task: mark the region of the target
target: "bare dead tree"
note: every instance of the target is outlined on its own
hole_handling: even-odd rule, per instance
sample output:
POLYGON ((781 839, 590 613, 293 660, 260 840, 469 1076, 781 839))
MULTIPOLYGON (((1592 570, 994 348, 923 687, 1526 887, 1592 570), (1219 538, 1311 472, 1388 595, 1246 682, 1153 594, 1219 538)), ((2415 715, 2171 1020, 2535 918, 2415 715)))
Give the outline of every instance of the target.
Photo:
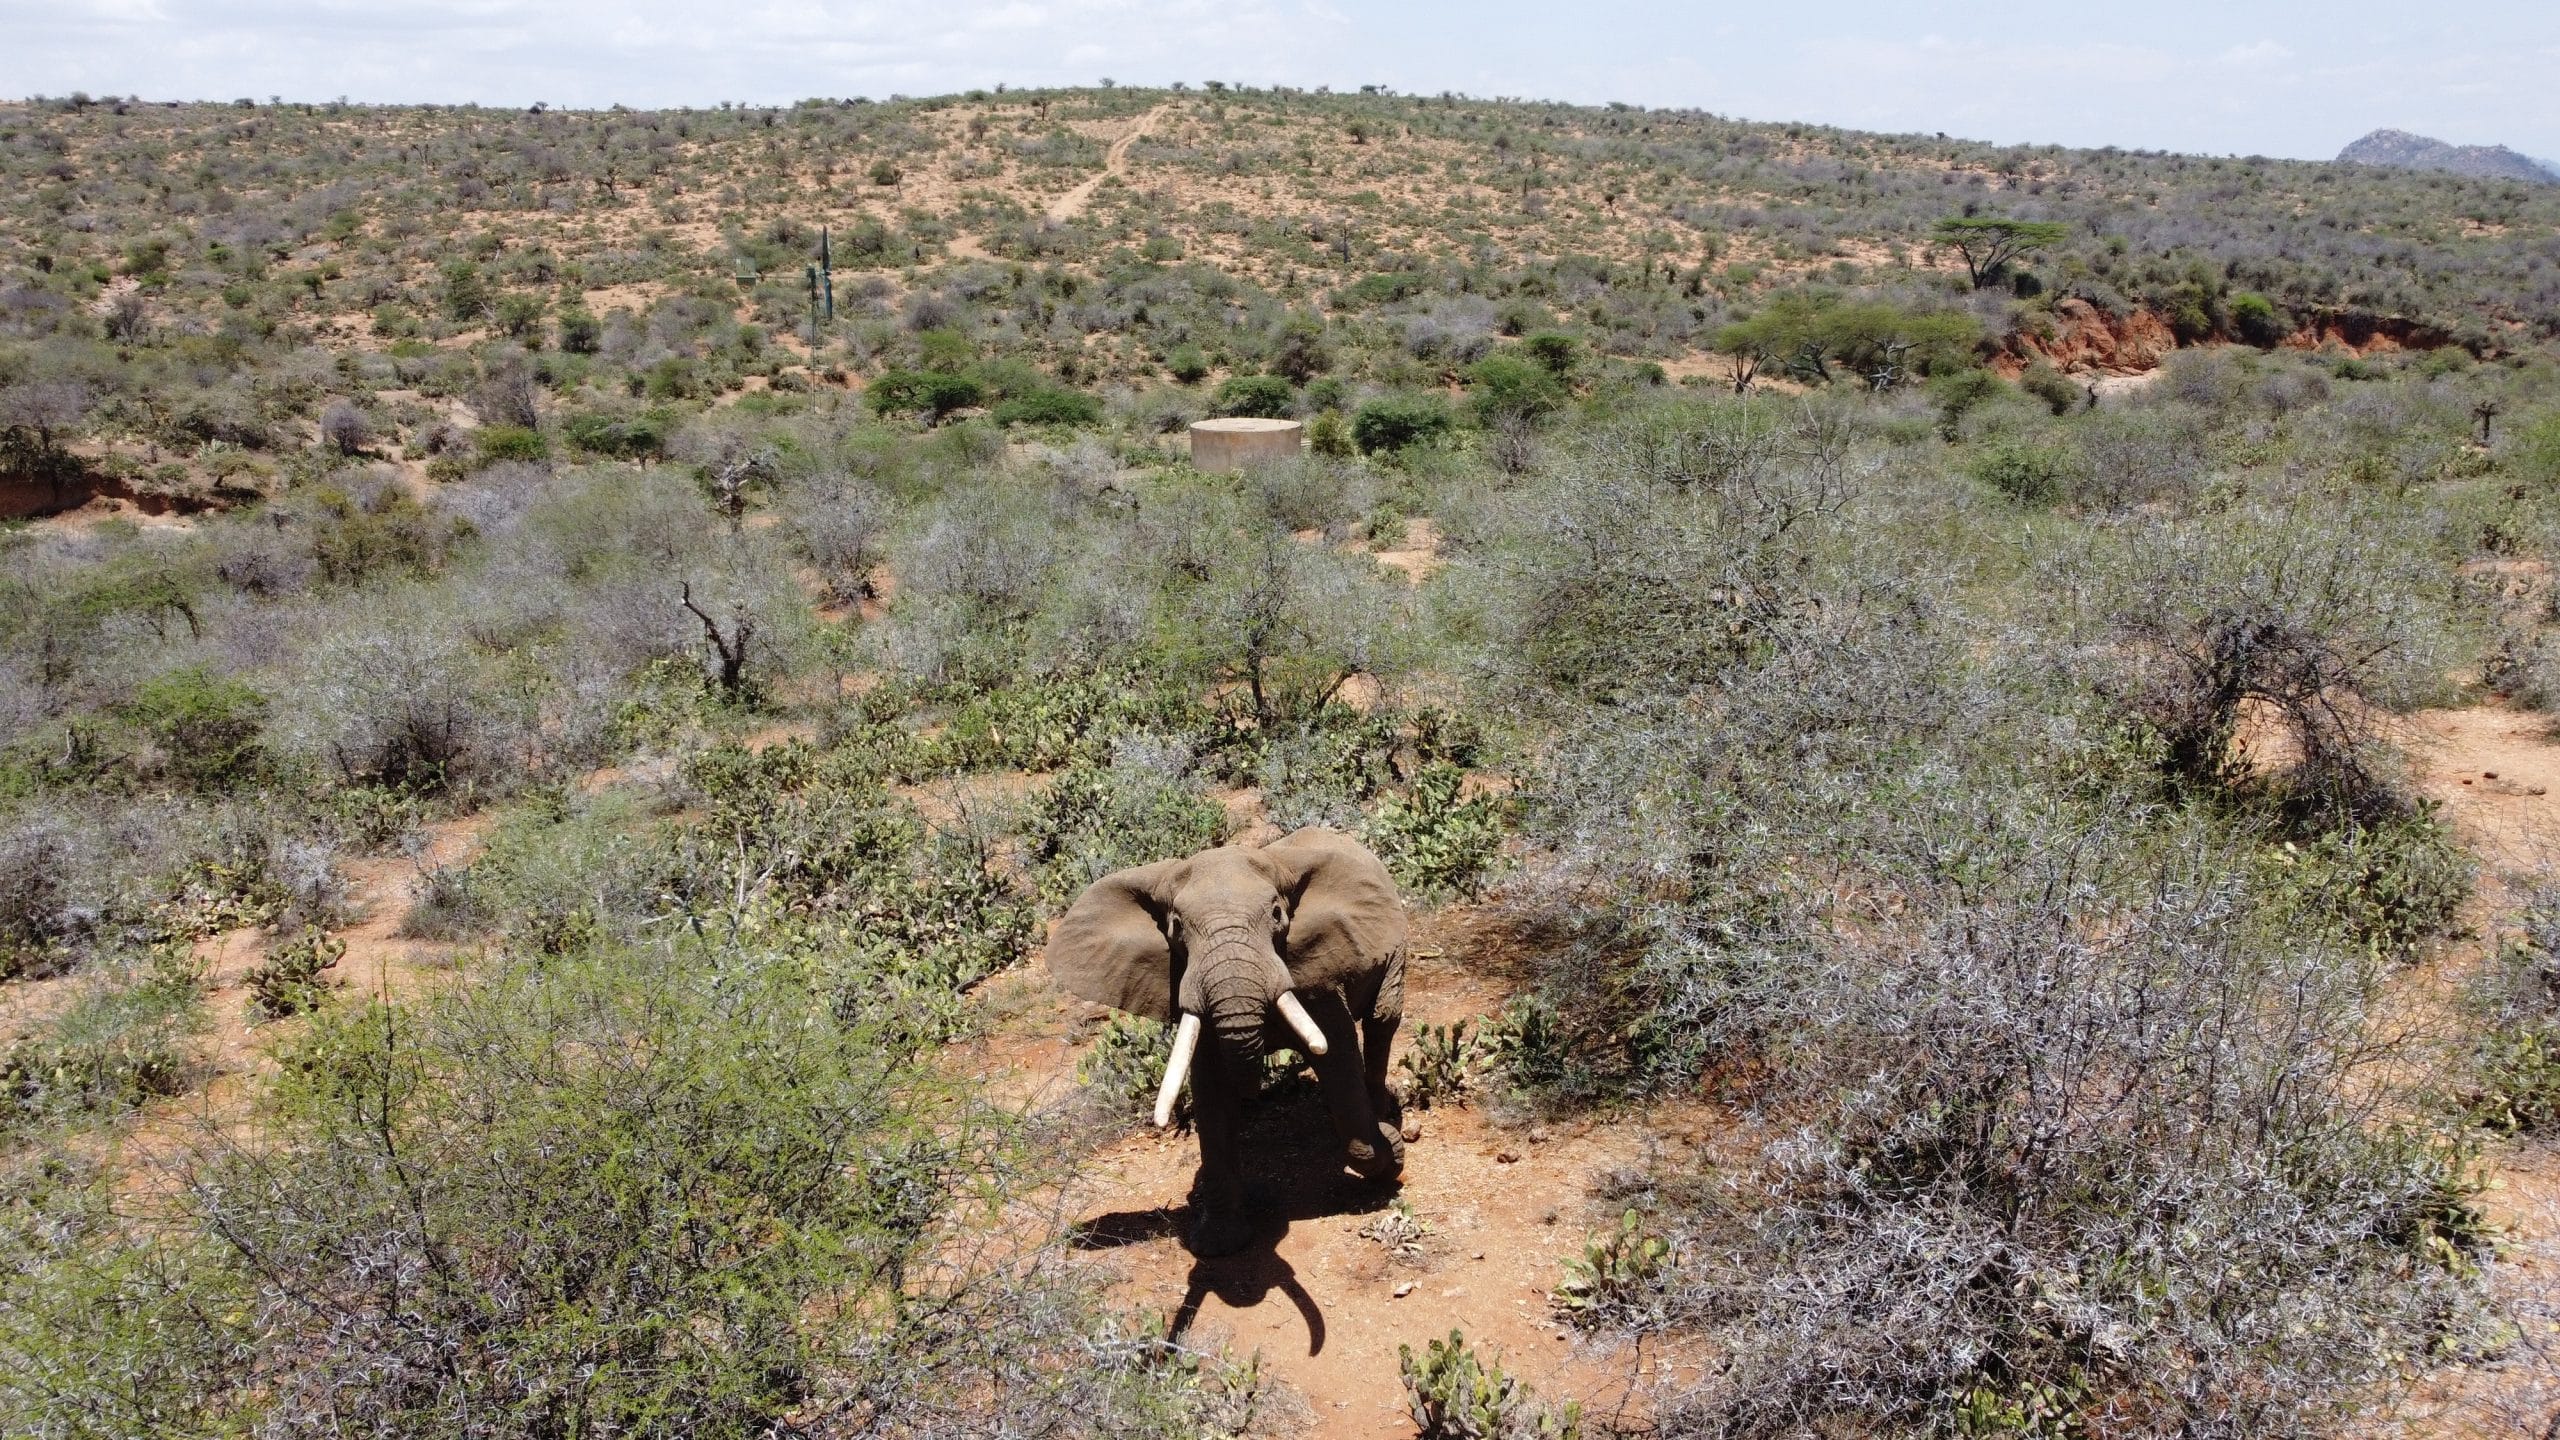
POLYGON ((746 670, 755 635, 755 624, 748 607, 742 602, 732 604, 729 625, 725 633, 720 623, 696 602, 687 581, 682 584, 680 604, 700 622, 719 662, 718 681, 724 694, 733 699, 744 697, 748 689, 746 670))

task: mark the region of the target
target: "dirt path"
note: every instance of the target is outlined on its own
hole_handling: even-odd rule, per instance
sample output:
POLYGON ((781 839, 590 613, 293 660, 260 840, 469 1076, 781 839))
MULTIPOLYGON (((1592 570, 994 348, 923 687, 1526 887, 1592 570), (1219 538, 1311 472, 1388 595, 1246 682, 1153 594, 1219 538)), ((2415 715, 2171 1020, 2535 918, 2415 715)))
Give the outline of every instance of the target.
MULTIPOLYGON (((2403 738, 2420 791, 2434 801, 2482 866, 2473 914, 2479 937, 2451 945, 2408 978, 2426 1006, 2459 1023, 2453 997, 2495 952, 2500 919, 2514 900, 2510 877, 2560 863, 2560 742, 2542 716, 2494 703, 2465 709, 2421 712, 2403 738)), ((2518 1329, 2513 1342, 2488 1363, 2447 1365, 2415 1387, 2393 1428, 2399 1434, 2435 1437, 2547 1437, 2560 1431, 2560 1153, 2547 1139, 2493 1144, 2483 1156, 2489 1187, 2478 1200, 2486 1216, 2503 1231, 2499 1262, 2489 1270, 2492 1290, 2518 1329)))
POLYGON ((1170 105, 1159 105, 1139 118, 1128 131, 1116 138, 1108 148, 1104 170, 1079 184, 1050 203, 1046 211, 1047 218, 1054 223, 1064 223, 1083 213, 1100 186, 1110 178, 1125 174, 1128 167, 1127 156, 1136 141, 1151 132, 1158 119, 1169 109, 1170 105))
MULTIPOLYGON (((1165 1316, 1192 1344, 1254 1354, 1311 1412, 1293 1433, 1342 1439, 1410 1436, 1397 1352, 1458 1331, 1546 1399, 1579 1399, 1594 1416, 1630 1411, 1635 1388, 1667 1362, 1622 1345, 1587 1343, 1551 1317, 1546 1300, 1563 1264, 1618 1212, 1605 1198, 1613 1175, 1633 1175, 1654 1154, 1702 1145, 1720 1127, 1706 1110, 1661 1110, 1602 1123, 1505 1126, 1476 1104, 1410 1113, 1418 1128, 1400 1188, 1365 1183, 1340 1168, 1319 1095, 1309 1080, 1265 1099, 1248 1118, 1246 1148, 1257 1158, 1248 1191, 1266 1226, 1262 1240, 1237 1256, 1197 1260, 1181 1244, 1197 1148, 1188 1132, 1140 1131, 1103 1146, 1084 1164, 1067 1200, 1079 1242, 1127 1306, 1165 1316), (1422 1233, 1399 1241, 1406 1220, 1422 1233)), ((1009 1012, 997 1032, 969 1047, 963 1062, 988 1075, 1008 1102, 1037 1104, 1067 1093, 1077 1059, 1104 1012, 1053 992, 1030 975, 997 1000, 1009 1012)), ((1428 918, 1408 982, 1403 1052, 1417 1023, 1483 1019, 1499 1008, 1509 988, 1482 973, 1489 940, 1464 914, 1428 918)))

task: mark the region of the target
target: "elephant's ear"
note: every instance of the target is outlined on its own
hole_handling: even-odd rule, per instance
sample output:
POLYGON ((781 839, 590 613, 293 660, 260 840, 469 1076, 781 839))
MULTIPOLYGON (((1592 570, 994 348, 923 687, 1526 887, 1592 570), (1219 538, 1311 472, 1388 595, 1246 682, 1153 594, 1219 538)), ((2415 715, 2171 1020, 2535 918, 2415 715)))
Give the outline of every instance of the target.
POLYGON ((1407 916, 1391 875, 1370 850, 1342 831, 1312 826, 1289 834, 1256 853, 1293 907, 1287 942, 1289 966, 1302 982, 1379 963, 1406 947, 1408 934, 1407 916))
POLYGON ((1047 965, 1054 978, 1069 991, 1089 1001, 1168 1023, 1175 1019, 1171 955, 1164 924, 1180 860, 1169 860, 1113 872, 1090 885, 1066 912, 1046 946, 1047 965))

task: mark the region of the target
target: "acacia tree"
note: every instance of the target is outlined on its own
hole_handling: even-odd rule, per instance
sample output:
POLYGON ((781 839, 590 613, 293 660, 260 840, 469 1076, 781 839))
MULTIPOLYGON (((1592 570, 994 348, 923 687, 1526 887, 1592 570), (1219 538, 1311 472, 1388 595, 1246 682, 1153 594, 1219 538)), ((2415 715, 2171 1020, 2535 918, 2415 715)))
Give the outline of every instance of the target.
POLYGON ((1942 218, 1933 229, 1933 240, 1954 249, 1965 259, 1972 283, 1977 289, 2000 274, 2010 263, 2060 242, 2069 236, 2068 226, 2059 222, 2030 221, 2004 217, 1967 217, 1942 218))
POLYGON ((1899 383, 1913 373, 1938 373, 1964 365, 1981 337, 1978 324, 1963 313, 1909 310, 1885 301, 1840 301, 1799 291, 1775 296, 1761 311, 1720 329, 1713 347, 1734 360, 1733 387, 1736 394, 1747 393, 1761 373, 1778 365, 1806 384, 1828 384, 1835 378, 1834 365, 1843 366, 1880 389, 1899 383))

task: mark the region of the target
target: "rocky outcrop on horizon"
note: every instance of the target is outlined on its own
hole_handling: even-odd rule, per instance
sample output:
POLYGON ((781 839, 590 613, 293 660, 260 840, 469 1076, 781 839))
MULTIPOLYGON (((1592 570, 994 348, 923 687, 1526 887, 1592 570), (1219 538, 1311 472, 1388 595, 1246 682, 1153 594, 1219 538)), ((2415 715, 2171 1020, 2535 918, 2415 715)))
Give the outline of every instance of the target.
POLYGON ((2388 128, 2378 129, 2347 146, 2338 156, 2338 162, 2397 168, 2447 172, 2471 178, 2520 180, 2543 184, 2560 184, 2560 169, 2502 145, 2456 145, 2428 137, 2388 128))

